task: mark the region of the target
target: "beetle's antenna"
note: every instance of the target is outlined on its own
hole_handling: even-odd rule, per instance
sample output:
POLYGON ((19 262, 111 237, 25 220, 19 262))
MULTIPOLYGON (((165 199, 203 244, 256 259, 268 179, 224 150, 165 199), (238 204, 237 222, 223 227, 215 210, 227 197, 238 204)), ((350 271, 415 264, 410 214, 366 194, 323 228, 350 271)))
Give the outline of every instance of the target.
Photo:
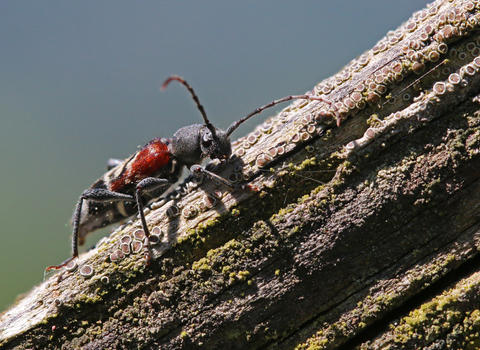
POLYGON ((413 82, 409 84, 404 88, 393 96, 389 98, 385 99, 387 100, 380 106, 384 106, 387 103, 395 98, 414 85, 421 81, 423 78, 431 73, 441 66, 448 63, 449 61, 448 59, 444 59, 444 60, 429 70, 421 76, 413 81, 413 82))
POLYGON ((272 107, 280 103, 296 99, 316 100, 321 101, 335 108, 335 115, 336 113, 336 109, 332 103, 328 100, 320 96, 300 95, 291 95, 285 97, 278 100, 273 101, 263 106, 256 109, 245 117, 237 121, 234 121, 229 127, 226 132, 227 136, 229 136, 243 123, 249 119, 253 116, 260 113, 264 110, 268 108, 272 107))
POLYGON ((191 93, 192 97, 196 104, 198 109, 200 112, 204 120, 207 127, 211 132, 214 138, 216 136, 216 132, 214 127, 209 121, 204 108, 201 104, 199 100, 192 87, 181 77, 176 75, 172 75, 162 84, 161 89, 162 91, 165 90, 168 85, 171 81, 175 80, 179 82, 185 86, 189 91, 191 93))

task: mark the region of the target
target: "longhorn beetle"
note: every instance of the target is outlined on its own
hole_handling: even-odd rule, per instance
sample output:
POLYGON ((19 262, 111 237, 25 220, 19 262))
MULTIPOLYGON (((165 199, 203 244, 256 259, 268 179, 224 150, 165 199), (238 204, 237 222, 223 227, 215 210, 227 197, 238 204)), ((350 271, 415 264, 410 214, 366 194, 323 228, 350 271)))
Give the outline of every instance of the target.
POLYGON ((195 124, 183 127, 176 132, 171 139, 157 138, 150 141, 146 145, 124 161, 111 160, 108 164, 111 169, 93 184, 90 188, 83 192, 77 203, 73 217, 72 256, 61 264, 47 267, 46 272, 52 269, 61 269, 78 256, 78 246, 83 244, 88 233, 100 228, 120 221, 138 212, 145 235, 144 246, 145 257, 148 265, 150 259, 149 248, 149 233, 144 212, 144 206, 153 199, 158 197, 180 178, 184 166, 188 167, 195 175, 203 174, 208 177, 231 188, 236 188, 229 181, 207 170, 199 165, 205 158, 216 159, 224 161, 228 160, 232 154, 230 135, 243 123, 255 115, 270 107, 289 100, 299 99, 318 100, 331 105, 331 102, 320 96, 298 95, 292 95, 273 101, 266 105, 256 109, 245 117, 232 123, 226 131, 214 127, 208 119, 205 111, 193 89, 184 79, 178 76, 170 76, 161 87, 163 91, 171 81, 176 80, 185 86, 189 91, 204 120, 204 124, 195 124))

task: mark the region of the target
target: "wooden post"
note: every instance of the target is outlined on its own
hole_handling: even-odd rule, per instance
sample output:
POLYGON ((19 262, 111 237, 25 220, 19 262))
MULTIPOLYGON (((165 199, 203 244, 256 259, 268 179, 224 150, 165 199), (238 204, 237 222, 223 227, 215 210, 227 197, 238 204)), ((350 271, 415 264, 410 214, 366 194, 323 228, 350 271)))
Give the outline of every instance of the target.
POLYGON ((227 165, 212 166, 219 175, 249 186, 232 191, 207 179, 200 184, 189 177, 177 192, 153 205, 146 217, 152 231, 161 239, 151 250, 156 259, 147 268, 137 241, 141 240, 140 223, 136 220, 125 225, 91 251, 81 256, 75 270, 61 272, 37 287, 0 318, 0 348, 54 348, 113 349, 150 348, 175 349, 345 349, 357 346, 363 349, 450 347, 465 348, 478 346, 479 318, 480 261, 478 257, 480 221, 480 122, 479 110, 480 76, 480 1, 435 1, 334 76, 320 83, 311 91, 333 103, 298 100, 234 144, 235 158, 227 165))

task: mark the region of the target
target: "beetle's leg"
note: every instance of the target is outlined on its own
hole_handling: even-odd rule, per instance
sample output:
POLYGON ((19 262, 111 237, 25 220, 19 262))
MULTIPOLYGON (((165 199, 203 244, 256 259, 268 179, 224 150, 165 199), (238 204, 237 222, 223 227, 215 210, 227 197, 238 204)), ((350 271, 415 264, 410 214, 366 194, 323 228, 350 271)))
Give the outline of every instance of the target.
POLYGON ((203 167, 195 164, 190 167, 190 171, 196 176, 198 176, 202 174, 212 179, 233 189, 234 188, 238 187, 233 184, 227 180, 207 170, 203 167))
POLYGON ((203 167, 199 165, 191 165, 190 170, 195 176, 204 175, 216 181, 229 187, 232 189, 239 189, 253 191, 258 191, 258 188, 249 184, 233 184, 229 181, 207 170, 203 167))
POLYGON ((136 198, 138 209, 139 214, 141 221, 143 230, 145 235, 144 244, 144 252, 146 261, 148 266, 150 260, 149 245, 149 241, 150 233, 148 229, 145 217, 143 204, 141 199, 143 194, 146 193, 161 189, 164 191, 174 183, 166 179, 149 177, 139 182, 136 187, 136 198))
POLYGON ((73 227, 72 242, 72 256, 59 265, 50 266, 46 268, 45 272, 54 269, 56 270, 66 266, 70 262, 78 256, 78 234, 82 208, 84 200, 90 200, 98 202, 105 202, 128 201, 133 201, 135 200, 133 196, 102 189, 94 188, 96 189, 89 189, 83 192, 78 201, 76 207, 74 217, 73 227))

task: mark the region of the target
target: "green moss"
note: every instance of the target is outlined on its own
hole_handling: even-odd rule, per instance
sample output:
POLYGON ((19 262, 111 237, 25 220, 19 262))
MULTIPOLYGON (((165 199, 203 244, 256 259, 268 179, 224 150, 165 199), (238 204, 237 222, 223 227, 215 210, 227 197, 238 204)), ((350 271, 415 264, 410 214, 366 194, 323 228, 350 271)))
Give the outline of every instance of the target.
POLYGON ((211 270, 210 261, 209 259, 205 258, 201 258, 200 260, 196 261, 192 264, 192 270, 197 271, 206 271, 211 270))
POLYGON ((94 304, 103 301, 102 297, 100 295, 96 294, 89 295, 85 294, 81 294, 77 297, 77 301, 87 304, 94 304))
POLYGON ((303 196, 297 200, 298 205, 299 204, 302 204, 309 200, 311 197, 311 196, 307 194, 303 196))
POLYGON ((229 275, 230 282, 233 282, 235 280, 236 274, 235 272, 231 272, 229 275))
POLYGON ((378 115, 374 113, 370 117, 367 121, 367 125, 374 127, 379 125, 381 124, 381 120, 380 120, 378 115))
POLYGON ((207 252, 206 256, 192 263, 192 269, 198 271, 207 271, 218 265, 221 269, 222 273, 229 273, 232 268, 225 260, 225 256, 232 255, 232 251, 234 256, 240 256, 244 255, 243 250, 245 246, 238 241, 234 239, 232 239, 219 248, 212 249, 207 252))
POLYGON ((238 272, 238 276, 239 280, 243 281, 247 279, 250 276, 250 272, 246 270, 244 271, 240 271, 238 272))
MULTIPOLYGON (((412 339, 420 339, 424 337, 426 341, 431 342, 441 337, 443 338, 448 333, 455 333, 458 341, 464 338, 467 340, 471 338, 471 334, 474 333, 473 341, 464 344, 466 348, 475 348, 480 326, 480 312, 476 310, 469 314, 461 311, 461 301, 460 294, 465 294, 465 291, 475 286, 475 283, 468 286, 463 286, 452 289, 433 299, 432 301, 425 303, 419 308, 413 311, 406 317, 401 320, 398 326, 394 328, 394 338, 397 343, 405 343, 412 339)), ((450 256, 444 261, 448 262, 452 259, 450 256)))
POLYGON ((326 141, 330 139, 332 136, 332 131, 333 130, 329 129, 324 133, 324 137, 323 135, 322 140, 326 141))

